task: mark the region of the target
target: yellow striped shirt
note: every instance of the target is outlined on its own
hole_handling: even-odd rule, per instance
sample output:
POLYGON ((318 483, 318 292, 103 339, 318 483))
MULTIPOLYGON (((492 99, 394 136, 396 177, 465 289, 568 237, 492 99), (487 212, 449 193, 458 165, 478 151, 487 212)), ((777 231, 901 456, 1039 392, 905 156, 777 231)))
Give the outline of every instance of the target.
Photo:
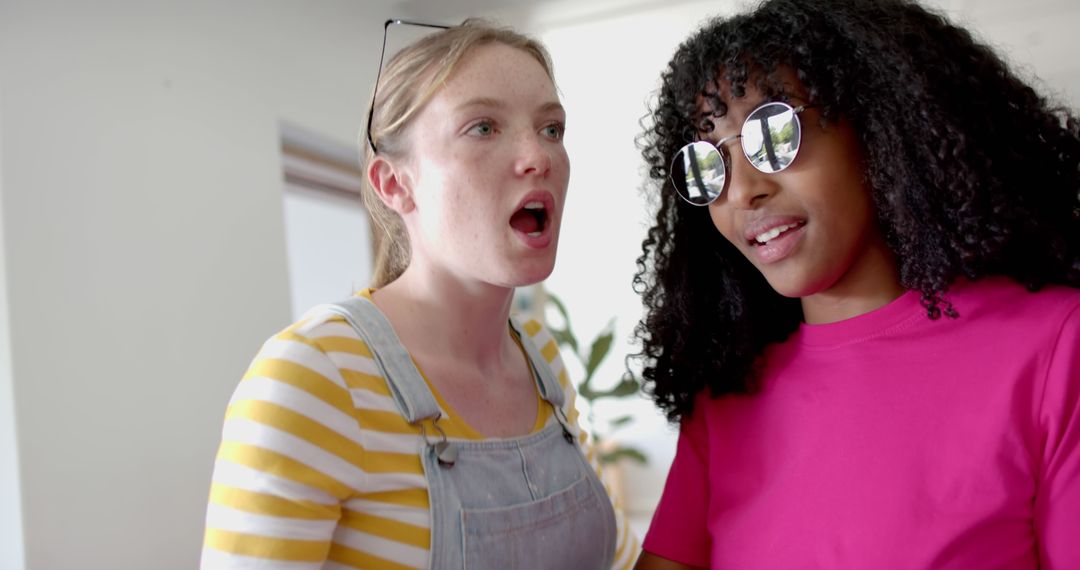
MULTIPOLYGON (((402 569, 427 568, 429 559, 430 519, 428 489, 420 458, 420 431, 403 419, 367 346, 341 317, 326 314, 301 320, 268 340, 255 358, 229 403, 211 485, 201 568, 348 569, 402 569)), ((529 321, 523 327, 553 369, 567 397, 563 409, 594 467, 598 463, 577 423, 573 389, 553 338, 537 321, 529 321)), ((616 507, 617 537, 615 568, 631 568, 639 548, 620 509, 616 507)), ((438 422, 450 438, 484 439, 457 416, 432 387, 444 417, 438 422)), ((534 433, 556 419, 548 405, 540 405, 534 433)))

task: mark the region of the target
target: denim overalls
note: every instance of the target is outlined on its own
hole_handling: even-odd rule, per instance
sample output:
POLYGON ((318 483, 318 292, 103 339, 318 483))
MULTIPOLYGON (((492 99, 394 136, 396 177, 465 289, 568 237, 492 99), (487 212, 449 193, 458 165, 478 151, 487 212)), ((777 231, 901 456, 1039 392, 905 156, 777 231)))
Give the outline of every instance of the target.
POLYGON ((510 439, 448 440, 437 424, 441 414, 435 398, 387 320, 370 300, 357 296, 340 303, 320 307, 344 317, 366 343, 388 383, 396 405, 408 423, 421 427, 420 454, 428 485, 431 514, 430 569, 562 569, 587 570, 612 567, 615 549, 615 516, 609 497, 578 445, 562 411, 564 395, 549 365, 515 319, 510 321, 528 355, 541 397, 554 408, 556 420, 535 434, 510 439))

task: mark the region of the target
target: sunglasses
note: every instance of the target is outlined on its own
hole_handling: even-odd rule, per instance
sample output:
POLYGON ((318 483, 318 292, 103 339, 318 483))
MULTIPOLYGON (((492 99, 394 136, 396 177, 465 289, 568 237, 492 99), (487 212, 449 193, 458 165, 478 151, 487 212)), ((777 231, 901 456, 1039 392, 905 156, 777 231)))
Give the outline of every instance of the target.
POLYGON ((797 156, 801 141, 801 125, 798 115, 810 105, 792 106, 783 102, 768 102, 754 109, 746 118, 739 134, 723 138, 715 144, 707 141, 692 142, 682 147, 673 158, 669 171, 671 182, 678 194, 689 203, 696 206, 708 206, 721 195, 727 184, 730 159, 722 149, 724 144, 734 139, 740 139, 742 151, 748 161, 758 170, 765 173, 775 173, 786 169, 797 156))
POLYGON ((381 78, 381 72, 384 66, 386 46, 389 27, 392 25, 405 25, 447 30, 453 26, 426 23, 397 19, 387 19, 384 24, 384 32, 380 57, 380 61, 373 91, 372 101, 369 112, 366 129, 367 139, 374 155, 378 153, 371 132, 371 125, 373 117, 378 85, 381 78))

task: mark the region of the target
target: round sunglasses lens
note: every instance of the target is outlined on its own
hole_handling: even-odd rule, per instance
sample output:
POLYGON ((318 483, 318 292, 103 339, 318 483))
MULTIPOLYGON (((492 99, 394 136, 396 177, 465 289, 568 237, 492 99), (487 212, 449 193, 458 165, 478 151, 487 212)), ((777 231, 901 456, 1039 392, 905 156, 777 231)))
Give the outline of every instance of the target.
POLYGON ((701 206, 709 204, 719 196, 724 188, 726 169, 721 153, 710 142, 700 141, 685 146, 677 153, 672 162, 670 170, 670 178, 675 188, 682 197, 692 204, 701 206))
POLYGON ((777 102, 766 104, 753 111, 744 124, 742 130, 742 146, 747 158, 755 168, 766 173, 775 173, 787 168, 797 155, 801 139, 800 124, 793 108, 786 104, 777 102))

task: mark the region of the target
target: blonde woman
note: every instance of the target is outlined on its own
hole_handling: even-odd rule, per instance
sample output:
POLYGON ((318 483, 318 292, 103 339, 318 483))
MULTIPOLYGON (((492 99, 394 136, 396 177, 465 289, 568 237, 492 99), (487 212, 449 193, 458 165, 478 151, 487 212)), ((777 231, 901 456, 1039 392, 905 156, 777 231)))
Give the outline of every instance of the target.
POLYGON ((573 390, 550 334, 535 322, 521 323, 509 316, 513 288, 538 282, 552 272, 570 167, 563 141, 565 120, 545 48, 533 40, 508 30, 470 21, 422 38, 391 59, 376 90, 367 136, 365 204, 384 233, 373 287, 339 304, 319 308, 266 342, 230 402, 215 467, 202 560, 203 568, 603 568, 631 566, 637 547, 611 503, 583 447, 585 436, 577 426, 573 390))

